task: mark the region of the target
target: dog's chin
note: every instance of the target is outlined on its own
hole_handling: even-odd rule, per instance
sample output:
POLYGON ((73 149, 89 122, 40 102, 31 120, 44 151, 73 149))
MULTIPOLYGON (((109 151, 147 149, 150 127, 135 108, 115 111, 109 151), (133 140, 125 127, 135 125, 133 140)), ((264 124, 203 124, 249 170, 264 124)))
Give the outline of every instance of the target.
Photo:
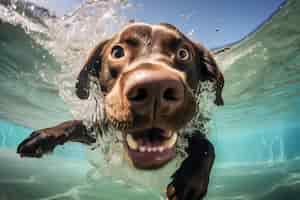
POLYGON ((124 142, 124 148, 126 149, 128 156, 135 168, 148 170, 161 168, 175 157, 175 149, 177 138, 177 134, 170 131, 165 130, 158 128, 150 128, 146 129, 132 132, 123 132, 124 142))

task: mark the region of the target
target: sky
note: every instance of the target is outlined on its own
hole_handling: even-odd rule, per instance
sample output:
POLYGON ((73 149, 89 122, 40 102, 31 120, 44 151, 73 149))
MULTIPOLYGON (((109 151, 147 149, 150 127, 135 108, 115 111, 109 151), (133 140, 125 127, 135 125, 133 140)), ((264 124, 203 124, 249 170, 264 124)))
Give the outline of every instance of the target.
MULTIPOLYGON (((152 23, 156 23, 165 22, 170 23, 178 27, 183 33, 190 35, 191 38, 201 43, 210 48, 220 47, 230 43, 238 41, 252 31, 269 17, 285 0, 128 0, 129 3, 133 5, 131 9, 128 9, 125 13, 128 18, 143 22, 152 23)), ((85 0, 32 0, 44 3, 47 2, 47 6, 54 10, 61 16, 65 11, 69 11, 85 0)))

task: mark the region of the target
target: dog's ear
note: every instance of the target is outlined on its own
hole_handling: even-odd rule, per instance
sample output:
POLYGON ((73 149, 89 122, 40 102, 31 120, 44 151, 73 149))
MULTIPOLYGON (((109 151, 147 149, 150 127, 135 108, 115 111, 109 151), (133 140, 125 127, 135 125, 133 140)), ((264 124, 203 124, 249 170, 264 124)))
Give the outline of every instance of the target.
POLYGON ((222 96, 222 92, 224 85, 224 79, 223 75, 218 66, 211 52, 200 44, 195 44, 196 48, 196 53, 198 65, 200 66, 200 77, 202 81, 209 80, 215 82, 216 97, 215 102, 216 105, 224 105, 224 102, 222 96))
POLYGON ((86 99, 89 97, 90 83, 90 77, 93 76, 98 78, 100 70, 101 70, 102 59, 103 49, 104 49, 106 45, 110 40, 105 40, 96 46, 91 53, 89 57, 84 65, 83 69, 80 72, 77 78, 76 86, 76 95, 81 99, 86 99))

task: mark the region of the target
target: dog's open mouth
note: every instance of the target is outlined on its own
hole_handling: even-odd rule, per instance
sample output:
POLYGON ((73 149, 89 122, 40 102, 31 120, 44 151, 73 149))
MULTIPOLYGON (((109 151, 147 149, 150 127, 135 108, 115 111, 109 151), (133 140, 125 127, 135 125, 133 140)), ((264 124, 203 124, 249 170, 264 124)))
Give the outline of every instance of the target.
POLYGON ((177 134, 170 131, 168 131, 158 128, 152 128, 130 133, 126 133, 125 136, 126 140, 125 145, 127 148, 129 156, 133 163, 136 168, 147 169, 153 169, 158 168, 165 164, 171 160, 175 157, 175 146, 177 139, 177 134))

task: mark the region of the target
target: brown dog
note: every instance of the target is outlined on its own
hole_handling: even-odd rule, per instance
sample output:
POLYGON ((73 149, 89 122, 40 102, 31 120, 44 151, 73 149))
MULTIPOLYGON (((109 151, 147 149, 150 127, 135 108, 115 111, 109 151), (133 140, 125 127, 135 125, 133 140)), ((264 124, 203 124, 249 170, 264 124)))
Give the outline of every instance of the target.
MULTIPOLYGON (((188 142, 186 150, 187 156, 179 168, 172 176, 172 181, 167 188, 167 199, 188 200, 198 200, 203 198, 207 191, 210 171, 215 157, 213 146, 199 129, 194 129, 194 134, 186 134, 180 130, 188 124, 197 113, 196 92, 201 82, 208 81, 214 84, 215 104, 223 106, 223 100, 221 94, 224 83, 223 76, 211 54, 206 48, 191 41, 173 26, 168 24, 151 25, 140 23, 131 23, 110 39, 100 43, 94 50, 79 75, 76 87, 76 93, 80 99, 87 99, 90 94, 90 80, 96 78, 103 92, 105 120, 106 126, 110 126, 122 132, 124 146, 124 150, 136 168, 148 170, 160 168, 174 158, 176 154, 176 142, 178 137, 186 137, 188 142)), ((55 127, 40 130, 33 133, 19 145, 18 152, 21 156, 40 157, 45 153, 52 151, 56 145, 71 141, 91 144, 97 141, 90 133, 102 125, 97 122, 90 128, 86 127, 80 120, 65 122, 55 127)))

